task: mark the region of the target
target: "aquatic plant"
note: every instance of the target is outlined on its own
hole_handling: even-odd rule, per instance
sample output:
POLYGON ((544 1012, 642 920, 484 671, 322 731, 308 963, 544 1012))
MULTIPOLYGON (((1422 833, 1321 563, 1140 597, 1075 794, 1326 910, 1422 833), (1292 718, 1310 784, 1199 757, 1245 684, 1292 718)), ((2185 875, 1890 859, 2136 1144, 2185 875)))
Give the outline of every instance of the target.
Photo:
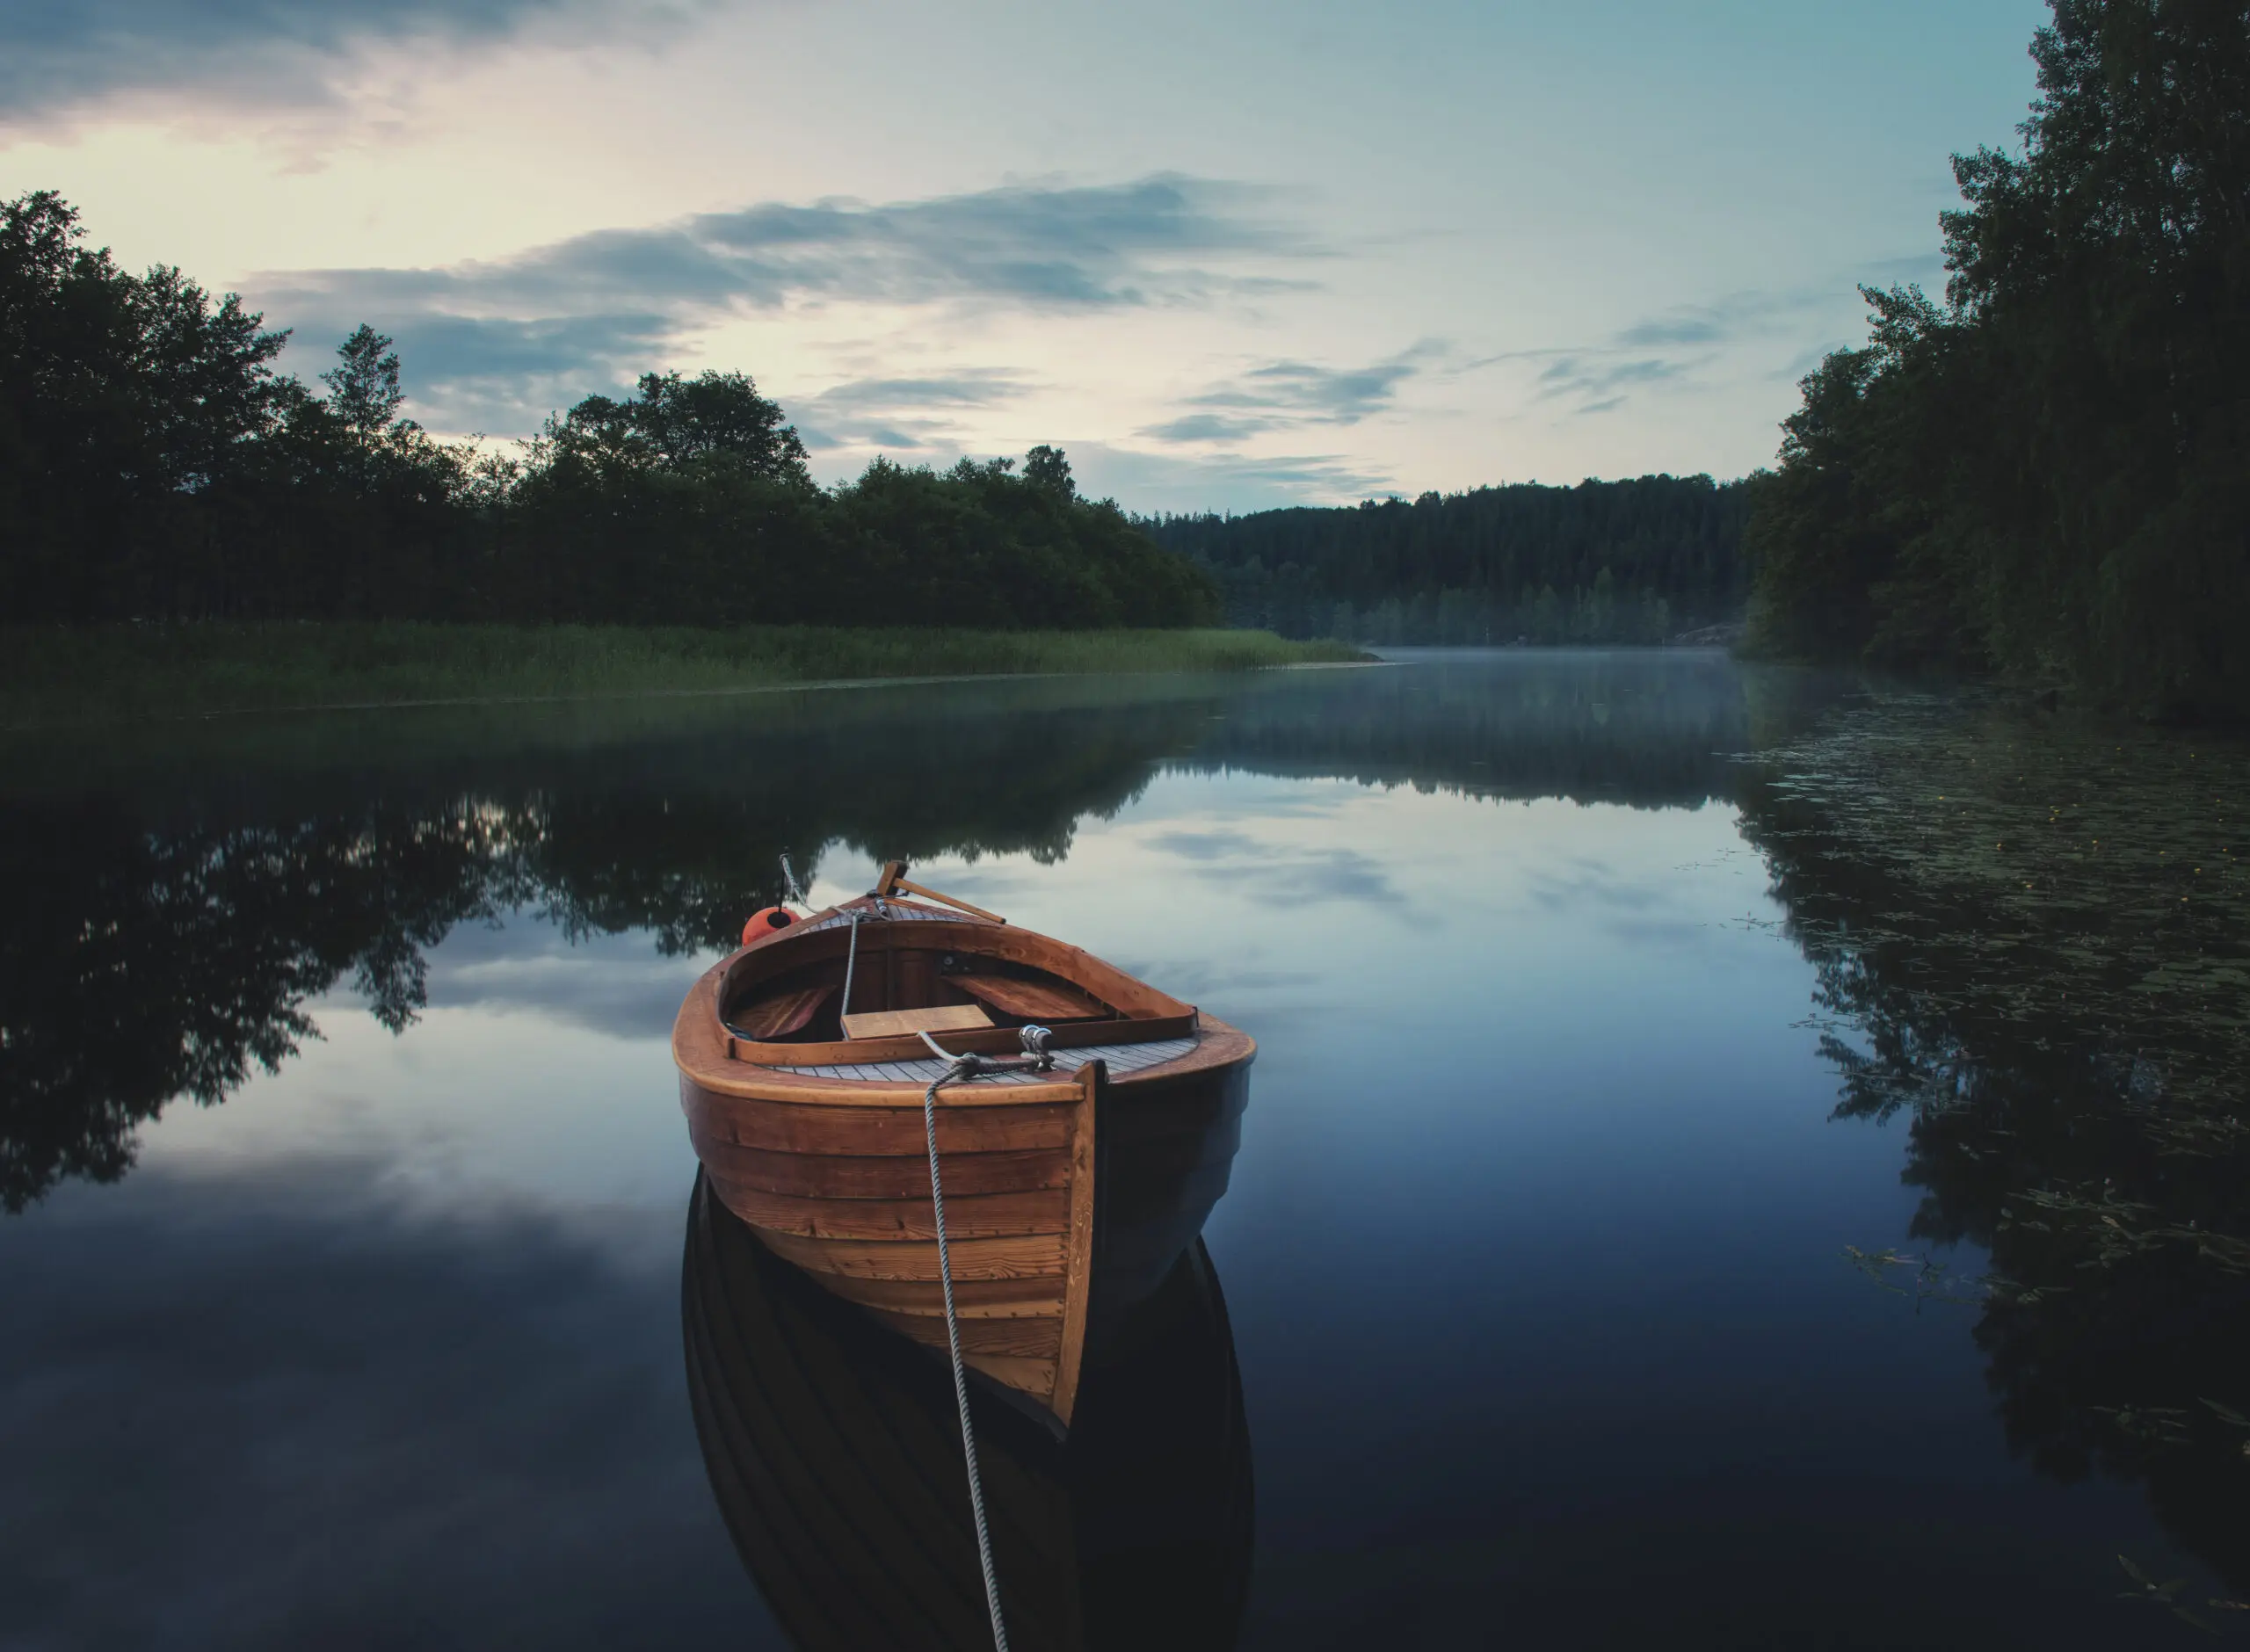
MULTIPOLYGON (((1976 1331, 2014 1447, 2064 1480, 2098 1472, 2146 1480, 2160 1517, 2239 1587, 2250 1572, 2250 1512, 2240 1419, 2250 1409, 2250 875, 2241 865, 2250 801, 2250 755, 2241 746, 2047 714, 1999 697, 1876 693, 1759 754, 1744 791, 1745 831, 1766 855, 1789 933, 1816 968, 1816 1036, 1840 1077, 1837 1119, 1908 1121, 1907 1183, 1925 1190, 1910 1235, 1924 1250, 1972 1244, 1989 1252, 1976 1331)), ((1847 1257, 1886 1285, 1918 1296, 1963 1293, 1909 1282, 1906 1254, 1868 1248, 1847 1257)))

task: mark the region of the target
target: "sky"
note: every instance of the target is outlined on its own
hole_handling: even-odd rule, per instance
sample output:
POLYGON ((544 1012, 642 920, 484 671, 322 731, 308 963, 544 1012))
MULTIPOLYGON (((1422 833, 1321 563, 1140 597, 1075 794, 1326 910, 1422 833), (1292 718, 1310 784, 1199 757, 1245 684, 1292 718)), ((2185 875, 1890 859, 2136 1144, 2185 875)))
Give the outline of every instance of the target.
POLYGON ((440 435, 523 438, 553 409, 654 371, 746 371, 798 425, 822 481, 853 476, 878 453, 911 465, 1063 446, 1085 490, 1142 511, 1228 511, 1660 472, 1735 476, 1770 461, 1799 377, 1862 331, 1858 283, 1942 285, 1937 214, 1955 201, 1949 154, 2012 142, 2035 89, 2026 46, 2047 13, 2040 0, 1615 0, 1091 5, 1041 0, 10 0, 0 7, 0 198, 57 188, 125 264, 173 264, 294 331, 283 365, 309 379, 363 320, 398 340, 410 414, 440 435))

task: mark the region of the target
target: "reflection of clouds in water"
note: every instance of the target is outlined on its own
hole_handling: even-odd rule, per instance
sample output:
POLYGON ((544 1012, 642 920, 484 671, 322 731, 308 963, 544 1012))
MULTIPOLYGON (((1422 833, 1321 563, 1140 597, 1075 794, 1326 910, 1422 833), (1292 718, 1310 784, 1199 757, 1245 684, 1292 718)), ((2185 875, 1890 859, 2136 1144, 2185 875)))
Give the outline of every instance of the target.
POLYGON ((1542 911, 1579 916, 1591 929, 1631 945, 1667 947, 1702 946, 1713 937, 1713 917, 1695 915, 1681 885, 1622 873, 1603 860, 1579 856, 1556 870, 1535 870, 1526 876, 1526 898, 1542 911))
POLYGON ((1526 879, 1528 898, 1548 911, 1584 905, 1637 913, 1673 901, 1673 893, 1654 884, 1622 876, 1603 861, 1580 859, 1572 862, 1570 873, 1540 870, 1530 873, 1526 879))
POLYGON ((1165 990, 1179 997, 1216 999, 1216 995, 1312 989, 1319 987, 1326 978, 1318 973, 1253 969, 1230 969, 1205 957, 1155 961, 1147 965, 1144 979, 1162 982, 1165 990))
POLYGON ((1299 904, 1331 901, 1394 905, 1401 900, 1379 861, 1353 850, 1305 851, 1286 859, 1275 856, 1258 865, 1208 868, 1200 875, 1227 881, 1254 899, 1278 901, 1299 904))
POLYGON ((145 1171, 127 1188, 76 1192, 0 1232, 0 1586, 18 1645, 93 1646, 652 1645, 722 1633, 729 1645, 777 1646, 712 1505, 684 1391, 674 1278, 625 1275, 544 1220, 502 1212, 478 1222, 408 1221, 367 1199, 364 1164, 300 1163, 286 1185, 186 1183, 145 1171))
POLYGON ((1708 938, 1709 925, 1695 920, 1624 918, 1607 922, 1600 926, 1606 932, 1630 942, 1672 946, 1698 944, 1708 938))
POLYGON ((1245 833, 1230 830, 1197 831, 1174 831, 1158 834, 1147 839, 1150 847, 1163 852, 1201 862, 1209 862, 1230 857, 1242 857, 1259 853, 1259 845, 1245 833))
POLYGON ((551 924, 520 916, 503 929, 463 925, 429 952, 429 1002, 432 1008, 466 1007, 529 1012, 622 1039, 666 1036, 686 990, 708 962, 708 957, 665 957, 657 951, 646 931, 584 937, 574 943, 551 924))
POLYGON ((1265 771, 1222 765, 1175 764, 1167 765, 1167 772, 1201 778, 1215 777, 1239 785, 1242 807, 1254 810, 1261 820, 1327 820, 1371 795, 1380 796, 1396 789, 1391 784, 1313 773, 1299 774, 1278 766, 1265 771))
POLYGON ((1397 904, 1401 899, 1382 863, 1353 849, 1298 849, 1261 844, 1244 833, 1230 830, 1160 832, 1145 840, 1150 848, 1191 861, 1195 877, 1223 884, 1253 900, 1300 903, 1335 902, 1397 904))

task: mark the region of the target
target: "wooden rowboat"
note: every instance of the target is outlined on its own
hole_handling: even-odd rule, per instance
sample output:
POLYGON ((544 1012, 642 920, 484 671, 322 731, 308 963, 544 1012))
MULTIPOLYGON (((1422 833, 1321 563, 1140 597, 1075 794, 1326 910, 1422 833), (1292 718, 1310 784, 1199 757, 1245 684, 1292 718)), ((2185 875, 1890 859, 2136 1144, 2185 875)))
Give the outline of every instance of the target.
POLYGON ((952 1281, 964 1364, 1062 1431, 1071 1423, 1088 1346, 1167 1276, 1224 1189, 1256 1047, 1248 1036, 1085 953, 908 881, 894 862, 868 895, 765 931, 701 977, 682 1003, 672 1043, 691 1137, 715 1195, 775 1253, 904 1337, 941 1350, 948 1341, 923 1113, 926 1089, 933 1081, 952 1281), (969 1052, 1019 1066, 954 1081, 948 1060, 969 1052), (1034 1071, 1024 1052, 1036 1042, 1049 1062, 1034 1071))
MULTIPOLYGON (((942 1366, 877 1327, 771 1253, 716 1200, 705 1177, 692 1200, 683 1263, 683 1339, 693 1419, 715 1499, 744 1563, 798 1652, 969 1652, 992 1645, 969 1508, 960 1492, 961 1447, 953 1394, 942 1366)), ((1067 1443, 1003 1405, 980 1406, 977 1436, 993 1545, 1012 1652, 1223 1652, 1236 1645, 1248 1590, 1254 1530, 1252 1464, 1240 1380, 1217 1275, 1198 1242, 1129 1315, 1111 1345, 1089 1359, 1067 1443)))

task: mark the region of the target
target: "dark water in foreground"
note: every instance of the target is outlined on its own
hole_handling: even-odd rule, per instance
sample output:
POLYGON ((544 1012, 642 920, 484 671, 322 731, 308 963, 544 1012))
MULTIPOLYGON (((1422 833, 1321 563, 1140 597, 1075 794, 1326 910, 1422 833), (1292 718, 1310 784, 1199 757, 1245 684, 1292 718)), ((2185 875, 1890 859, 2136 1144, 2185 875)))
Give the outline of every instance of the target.
POLYGON ((756 1401, 830 1490, 871 1436, 835 1393, 912 1409, 920 1377, 807 1317, 738 1250, 683 1249, 694 1177, 665 1041, 679 995, 794 859, 824 900, 864 888, 877 859, 1095 952, 1251 1030, 1262 1042, 1230 1189, 1205 1231, 1223 1318, 1196 1291, 1121 1398, 1101 1463, 1021 1461, 1009 1496, 1077 1521, 1070 1583, 1103 1627, 1176 1596, 1184 1646, 2138 1648, 2243 1634, 2250 1590, 2250 1245, 2246 1245, 2244 753, 1971 702, 1866 693, 1697 654, 1502 654, 1245 678, 1049 681, 204 725, 0 751, 0 1647, 788 1644, 729 1537, 697 1424, 756 1401), (1182 1373, 1225 1369, 1230 1340, 1241 1413, 1165 1411, 1182 1373), (727 1356, 690 1395, 682 1264, 692 1315, 723 1308, 727 1356))

